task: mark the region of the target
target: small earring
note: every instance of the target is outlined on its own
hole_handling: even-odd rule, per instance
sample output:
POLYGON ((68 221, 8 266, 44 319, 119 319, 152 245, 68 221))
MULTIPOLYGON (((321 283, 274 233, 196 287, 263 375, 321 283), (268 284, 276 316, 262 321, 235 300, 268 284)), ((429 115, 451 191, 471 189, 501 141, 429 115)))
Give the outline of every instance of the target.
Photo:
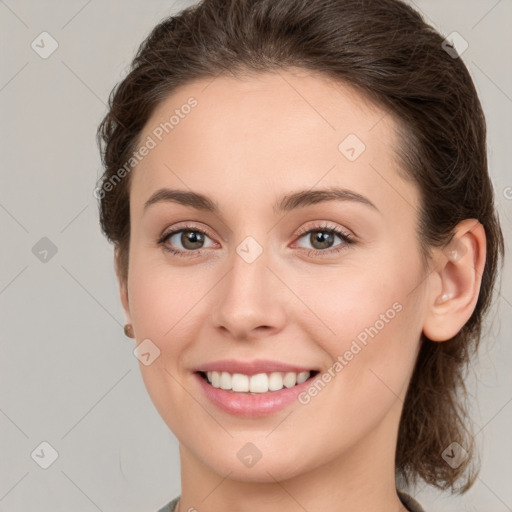
POLYGON ((124 325, 124 335, 130 338, 134 338, 132 324, 128 323, 124 325))
POLYGON ((454 297, 452 293, 445 293, 438 299, 438 303, 446 302, 448 300, 454 297))

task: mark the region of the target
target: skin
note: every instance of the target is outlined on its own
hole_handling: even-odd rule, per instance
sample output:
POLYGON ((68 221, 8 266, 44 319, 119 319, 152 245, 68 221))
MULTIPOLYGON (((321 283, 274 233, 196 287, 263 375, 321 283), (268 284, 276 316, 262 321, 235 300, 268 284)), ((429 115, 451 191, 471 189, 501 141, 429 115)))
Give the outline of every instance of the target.
POLYGON ((140 363, 143 379, 155 407, 179 441, 182 482, 180 512, 193 508, 198 511, 403 510, 395 491, 394 460, 400 414, 423 332, 434 341, 442 342, 457 333, 471 315, 477 300, 485 258, 485 234, 482 225, 470 218, 458 224, 455 243, 462 257, 449 261, 444 251, 436 250, 429 270, 422 266, 416 232, 419 193, 414 183, 402 180, 397 171, 395 120, 346 85, 337 84, 303 70, 287 70, 238 79, 228 75, 194 82, 180 88, 159 105, 141 133, 141 142, 192 95, 199 103, 132 171, 130 195, 131 236, 127 282, 120 277, 120 295, 128 321, 133 324, 137 344, 148 337, 161 353, 148 367, 140 363), (204 396, 192 373, 198 365, 222 359, 271 359, 327 370, 349 349, 352 341, 398 301, 403 308, 306 406, 296 402, 279 412, 263 418, 243 418, 220 411, 204 396), (324 202, 276 215, 271 206, 286 193, 332 186, 344 187, 367 197, 379 210, 353 201, 324 202), (220 207, 217 215, 171 202, 159 202, 143 210, 144 202, 161 187, 198 192, 209 196, 220 207), (157 241, 163 231, 186 223, 207 230, 202 255, 184 246, 178 234, 166 243, 189 254, 184 258, 167 253, 157 241), (345 243, 336 236, 325 250, 309 234, 297 235, 300 228, 322 231, 325 222, 353 235, 354 242, 336 254, 326 252, 345 243), (355 161, 349 161, 337 147, 351 132, 364 142, 366 149, 355 161), (248 264, 235 250, 247 236, 252 236, 264 250, 254 262, 248 264), (240 462, 236 453, 249 441, 261 451, 261 459, 250 469, 240 462), (326 255, 308 255, 308 249, 324 250, 326 255))

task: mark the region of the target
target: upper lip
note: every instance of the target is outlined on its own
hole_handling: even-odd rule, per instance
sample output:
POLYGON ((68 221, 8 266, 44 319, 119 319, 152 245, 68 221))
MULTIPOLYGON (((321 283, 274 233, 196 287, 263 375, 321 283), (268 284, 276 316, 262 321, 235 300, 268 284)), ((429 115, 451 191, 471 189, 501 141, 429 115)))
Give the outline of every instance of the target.
POLYGON ((310 367, 304 367, 277 361, 267 360, 240 361, 234 360, 220 360, 213 362, 204 364, 196 368, 196 372, 201 372, 216 371, 220 372, 224 371, 232 374, 237 373, 248 375, 254 375, 260 373, 283 372, 293 372, 298 373, 306 371, 316 371, 310 367))

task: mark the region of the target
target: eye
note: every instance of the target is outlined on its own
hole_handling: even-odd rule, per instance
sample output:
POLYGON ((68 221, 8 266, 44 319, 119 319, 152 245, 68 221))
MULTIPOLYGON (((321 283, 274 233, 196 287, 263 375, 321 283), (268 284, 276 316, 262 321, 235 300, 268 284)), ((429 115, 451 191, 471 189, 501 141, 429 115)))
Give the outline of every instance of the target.
POLYGON ((158 244, 162 246, 165 250, 170 252, 179 256, 190 256, 192 252, 199 253, 203 249, 207 247, 215 246, 214 242, 209 246, 204 246, 206 238, 211 240, 205 231, 196 227, 189 226, 185 226, 166 233, 158 240, 158 244))
POLYGON ((348 245, 354 243, 354 242, 350 235, 342 231, 335 226, 325 225, 311 228, 301 232, 299 240, 303 238, 314 247, 306 251, 309 256, 327 255, 339 252, 346 249, 348 245), (335 238, 339 238, 341 243, 333 246, 335 238))
MULTIPOLYGON (((180 257, 191 257, 200 256, 205 248, 211 247, 215 247, 216 245, 204 230, 194 226, 181 226, 165 233, 161 236, 157 242, 162 246, 164 250, 180 257), (206 239, 210 240, 210 244, 205 246, 206 239)), ((299 234, 299 240, 304 239, 314 247, 312 249, 304 248, 309 256, 325 256, 334 254, 346 250, 348 245, 354 243, 352 236, 335 226, 327 225, 321 225, 302 230, 299 234), (334 245, 336 237, 340 239, 341 243, 334 245)))

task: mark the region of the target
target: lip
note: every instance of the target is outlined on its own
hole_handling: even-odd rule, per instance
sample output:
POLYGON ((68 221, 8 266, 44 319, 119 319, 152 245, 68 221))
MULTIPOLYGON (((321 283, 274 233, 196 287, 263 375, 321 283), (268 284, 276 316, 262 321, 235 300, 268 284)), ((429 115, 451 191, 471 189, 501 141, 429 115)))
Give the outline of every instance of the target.
POLYGON ((236 392, 213 387, 198 371, 193 374, 201 389, 210 402, 223 412, 236 416, 247 418, 255 418, 268 416, 276 413, 284 409, 294 403, 299 406, 298 396, 309 387, 321 373, 317 373, 304 382, 291 388, 283 388, 277 391, 270 391, 266 393, 248 393, 236 392))
POLYGON ((241 361, 231 359, 229 360, 221 360, 199 366, 195 371, 200 372, 216 371, 220 372, 224 371, 232 374, 235 373, 239 373, 250 376, 260 373, 283 372, 293 372, 298 373, 306 371, 318 371, 318 368, 303 367, 277 361, 265 360, 241 361))

